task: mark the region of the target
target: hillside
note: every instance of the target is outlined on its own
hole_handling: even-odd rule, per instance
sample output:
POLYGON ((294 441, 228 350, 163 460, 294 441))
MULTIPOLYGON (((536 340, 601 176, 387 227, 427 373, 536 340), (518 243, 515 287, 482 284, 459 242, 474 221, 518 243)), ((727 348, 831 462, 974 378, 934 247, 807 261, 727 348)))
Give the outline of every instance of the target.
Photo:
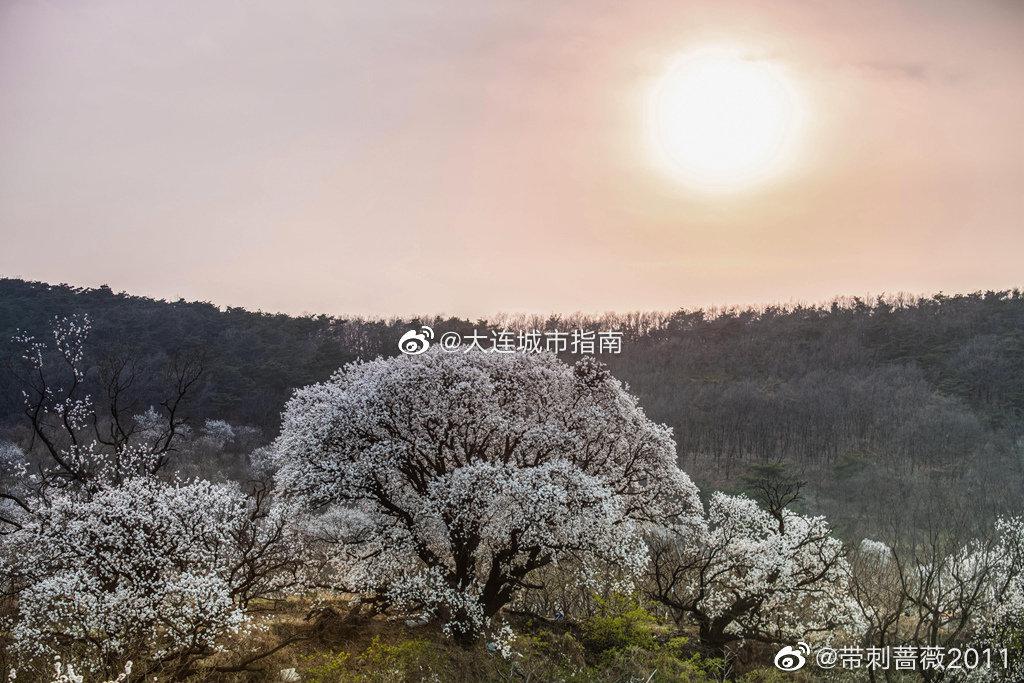
MULTIPOLYGON (((368 320, 264 314, 202 302, 163 301, 94 289, 4 279, 0 281, 0 350, 5 364, 12 360, 16 330, 43 336, 53 317, 88 313, 93 327, 87 351, 97 363, 110 354, 130 355, 143 371, 136 391, 139 410, 158 399, 158 369, 177 354, 199 354, 205 369, 202 391, 191 404, 189 416, 196 421, 213 418, 258 428, 266 441, 276 433, 280 411, 293 388, 323 379, 348 361, 396 354, 401 333, 423 322, 465 334, 475 328, 618 329, 625 333, 621 354, 601 357, 640 397, 650 417, 673 426, 683 467, 703 486, 739 490, 751 466, 767 464, 810 483, 802 505, 813 512, 828 513, 840 530, 876 530, 894 504, 929 517, 938 512, 979 519, 1022 507, 1021 463, 1024 432, 1024 295, 1019 290, 921 298, 849 299, 818 306, 550 318, 501 318, 492 322, 461 320, 368 320)), ((13 433, 19 423, 19 391, 9 371, 0 383, 0 424, 13 433)))

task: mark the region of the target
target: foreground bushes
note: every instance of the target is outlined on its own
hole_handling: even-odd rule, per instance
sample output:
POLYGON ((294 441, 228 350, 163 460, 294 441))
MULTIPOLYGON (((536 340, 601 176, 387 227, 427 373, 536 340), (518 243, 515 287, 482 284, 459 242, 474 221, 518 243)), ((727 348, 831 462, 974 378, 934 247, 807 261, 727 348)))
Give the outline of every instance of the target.
POLYGON ((599 613, 576 624, 541 624, 524 620, 515 624, 517 635, 505 656, 486 645, 466 650, 430 628, 409 631, 403 628, 382 631, 363 644, 305 655, 295 667, 304 680, 326 683, 342 682, 443 681, 563 681, 568 683, 636 681, 677 682, 718 680, 726 670, 723 660, 705 659, 693 650, 687 637, 672 636, 672 627, 649 612, 632 598, 616 596, 602 605, 599 613))

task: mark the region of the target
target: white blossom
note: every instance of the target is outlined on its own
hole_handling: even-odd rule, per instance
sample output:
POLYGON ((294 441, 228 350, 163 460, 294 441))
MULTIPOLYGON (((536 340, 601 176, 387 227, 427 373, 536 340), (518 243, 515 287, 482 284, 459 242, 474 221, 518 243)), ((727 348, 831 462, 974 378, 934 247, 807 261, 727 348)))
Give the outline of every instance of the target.
POLYGON ((748 497, 713 493, 709 502, 705 523, 682 533, 670 532, 655 540, 651 595, 672 609, 679 621, 693 620, 698 627, 702 641, 718 649, 735 640, 751 639, 772 642, 827 640, 845 631, 856 632, 861 626, 848 586, 849 568, 841 541, 833 537, 824 517, 804 516, 785 508, 772 515, 748 497))
POLYGON ((258 513, 250 497, 234 486, 207 482, 165 483, 149 477, 136 477, 86 496, 69 490, 54 491, 47 505, 39 507, 20 531, 9 536, 3 568, 23 582, 11 631, 17 653, 29 660, 70 651, 91 671, 107 671, 122 665, 125 657, 140 653, 157 662, 206 655, 219 649, 222 635, 236 633, 247 624, 246 604, 252 597, 287 588, 294 582, 293 574, 259 571, 266 564, 277 565, 279 557, 251 557, 252 549, 273 547, 283 527, 282 512, 258 513))
POLYGON ((220 449, 228 442, 234 439, 236 435, 235 427, 223 420, 211 419, 207 419, 202 429, 202 436, 215 448, 220 449))
POLYGON ((1009 648, 1010 669, 986 671, 989 680, 1024 680, 1024 575, 1024 516, 1000 518, 995 524, 996 542, 992 556, 991 576, 985 596, 984 608, 976 615, 974 625, 981 641, 994 648, 1009 648))
POLYGON ((891 561, 893 557, 892 549, 886 543, 871 539, 866 538, 861 541, 859 549, 862 556, 869 558, 881 564, 885 564, 891 561))
POLYGON ((275 448, 279 482, 312 510, 323 512, 320 534, 339 542, 337 559, 350 589, 375 594, 398 606, 438 616, 453 635, 475 637, 537 570, 566 558, 613 561, 638 572, 647 560, 642 531, 655 524, 687 524, 700 508, 696 488, 677 466, 671 431, 648 420, 632 395, 601 366, 589 358, 569 367, 550 354, 443 353, 434 348, 423 354, 349 365, 327 382, 303 388, 289 401, 275 448))

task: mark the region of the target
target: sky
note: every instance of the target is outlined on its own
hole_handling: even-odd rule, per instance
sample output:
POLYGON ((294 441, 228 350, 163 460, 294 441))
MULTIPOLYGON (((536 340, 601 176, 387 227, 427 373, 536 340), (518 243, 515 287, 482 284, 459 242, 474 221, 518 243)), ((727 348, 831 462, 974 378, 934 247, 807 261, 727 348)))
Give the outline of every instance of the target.
POLYGON ((500 312, 628 311, 734 304, 817 302, 839 295, 954 292, 1024 286, 1024 3, 1013 0, 810 0, 746 2, 699 0, 457 2, 269 1, 0 0, 0 276, 98 286, 166 299, 186 298, 268 311, 376 316, 436 313, 479 316, 500 312), (682 54, 722 44, 783 70, 804 111, 786 168, 759 183, 725 193, 683 183, 658 160, 649 131, 652 94, 682 54))

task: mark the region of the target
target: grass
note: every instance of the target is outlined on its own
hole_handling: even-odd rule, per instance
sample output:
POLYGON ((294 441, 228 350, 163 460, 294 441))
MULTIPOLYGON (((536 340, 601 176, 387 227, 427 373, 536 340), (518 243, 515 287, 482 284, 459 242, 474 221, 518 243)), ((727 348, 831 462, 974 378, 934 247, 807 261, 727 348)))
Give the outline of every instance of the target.
POLYGON ((408 627, 403 620, 379 616, 347 618, 348 606, 341 602, 327 604, 311 617, 305 604, 290 604, 270 622, 269 628, 250 634, 236 651, 219 656, 211 665, 225 667, 246 658, 246 653, 268 649, 285 638, 300 636, 298 641, 252 664, 248 671, 218 672, 208 668, 192 679, 196 681, 278 681, 282 670, 294 669, 302 681, 313 683, 471 683, 495 681, 590 683, 678 683, 730 680, 758 683, 814 680, 777 671, 769 666, 748 666, 738 675, 723 660, 702 656, 687 633, 681 634, 630 598, 618 597, 599 604, 595 614, 576 623, 556 623, 520 617, 510 622, 517 635, 509 659, 489 649, 485 640, 467 649, 460 646, 434 626, 408 627))

